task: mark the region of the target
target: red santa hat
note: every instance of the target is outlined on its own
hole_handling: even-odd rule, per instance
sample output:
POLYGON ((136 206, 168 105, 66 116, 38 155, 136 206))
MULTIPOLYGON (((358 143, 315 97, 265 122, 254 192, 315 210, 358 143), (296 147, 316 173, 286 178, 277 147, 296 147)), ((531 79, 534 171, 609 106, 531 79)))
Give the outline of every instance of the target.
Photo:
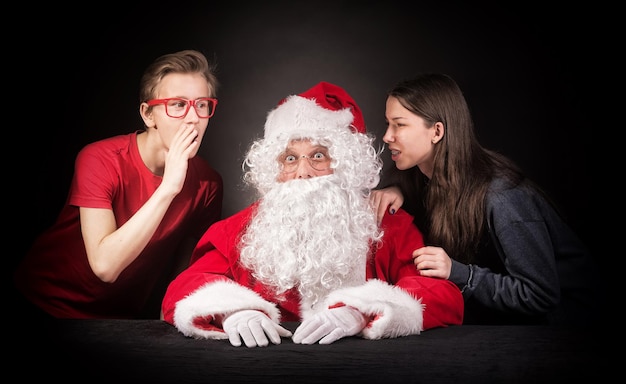
POLYGON ((276 139, 283 134, 289 137, 299 136, 304 137, 326 137, 339 130, 350 130, 355 133, 366 133, 366 128, 361 110, 354 100, 342 87, 326 82, 320 82, 308 90, 298 95, 292 95, 285 98, 268 114, 265 125, 265 139, 276 139))

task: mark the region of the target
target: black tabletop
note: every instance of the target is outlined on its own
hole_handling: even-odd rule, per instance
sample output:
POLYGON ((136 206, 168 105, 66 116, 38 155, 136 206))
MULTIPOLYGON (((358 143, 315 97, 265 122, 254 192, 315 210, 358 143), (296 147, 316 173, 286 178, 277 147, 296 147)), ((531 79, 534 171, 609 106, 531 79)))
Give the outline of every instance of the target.
MULTIPOLYGON (((285 338, 280 345, 252 348, 231 346, 227 340, 199 340, 185 337, 172 326, 159 320, 59 320, 42 326, 34 332, 26 335, 14 335, 20 342, 11 355, 21 379, 34 378, 60 379, 66 382, 156 383, 325 383, 337 382, 380 383, 559 383, 585 379, 596 380, 607 375, 609 364, 603 356, 597 331, 539 326, 457 326, 428 330, 419 335, 391 339, 367 340, 356 337, 346 338, 329 345, 298 345, 285 338)), ((285 326, 293 330, 297 324, 289 323, 285 326)))

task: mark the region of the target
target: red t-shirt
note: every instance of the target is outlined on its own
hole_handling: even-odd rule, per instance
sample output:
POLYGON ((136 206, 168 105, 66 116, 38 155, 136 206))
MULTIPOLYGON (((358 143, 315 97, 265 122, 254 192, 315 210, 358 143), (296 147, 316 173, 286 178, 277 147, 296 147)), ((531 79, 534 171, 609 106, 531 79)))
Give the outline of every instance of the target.
POLYGON ((137 132, 113 137, 89 144, 80 151, 75 162, 75 170, 67 200, 54 225, 39 236, 19 267, 16 274, 16 285, 28 299, 54 316, 61 318, 135 318, 141 313, 150 295, 164 273, 170 271, 172 258, 179 243, 186 236, 194 236, 199 239, 211 224, 221 218, 223 190, 222 177, 205 160, 198 156, 190 159, 184 187, 174 200, 149 243, 139 256, 125 269, 114 283, 103 282, 94 274, 89 266, 80 227, 79 207, 102 208, 113 209, 118 226, 123 225, 149 198, 162 181, 162 177, 153 174, 142 161, 137 146, 137 132))

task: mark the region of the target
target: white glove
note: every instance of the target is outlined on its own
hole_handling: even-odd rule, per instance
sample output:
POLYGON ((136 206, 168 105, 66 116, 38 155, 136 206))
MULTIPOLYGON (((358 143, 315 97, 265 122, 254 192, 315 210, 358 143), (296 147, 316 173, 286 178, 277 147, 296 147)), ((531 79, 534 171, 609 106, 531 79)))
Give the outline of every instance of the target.
POLYGON ((255 310, 241 310, 234 313, 225 318, 222 324, 231 344, 236 347, 241 346, 241 338, 247 347, 267 346, 270 340, 274 344, 281 344, 281 336, 286 337, 290 337, 292 333, 275 322, 262 312, 255 310))
POLYGON ((326 310, 311 317, 304 320, 296 330, 291 340, 297 344, 312 344, 319 340, 319 344, 330 344, 341 338, 356 335, 365 327, 367 323, 364 315, 360 313, 357 309, 347 306, 343 306, 326 310))

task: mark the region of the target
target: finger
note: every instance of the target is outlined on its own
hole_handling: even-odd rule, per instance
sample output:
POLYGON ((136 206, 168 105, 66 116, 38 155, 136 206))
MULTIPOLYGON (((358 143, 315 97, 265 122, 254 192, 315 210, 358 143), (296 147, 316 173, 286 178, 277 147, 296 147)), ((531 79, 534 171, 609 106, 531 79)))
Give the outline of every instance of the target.
POLYGON ((192 127, 185 127, 185 128, 178 130, 175 135, 170 146, 170 150, 178 150, 182 153, 197 145, 197 141, 196 140, 198 136, 198 131, 192 127))
POLYGON ((292 336, 292 332, 289 330, 281 326, 279 326, 277 327, 279 335, 283 337, 290 337, 292 336))
POLYGON ((421 276, 430 277, 439 277, 439 275, 437 271, 433 269, 423 269, 419 270, 421 276))
POLYGON ((334 330, 320 340, 319 343, 323 345, 330 344, 341 338, 345 337, 345 332, 340 328, 335 328, 334 330))
POLYGON ((432 256, 428 255, 430 256, 423 255, 415 259, 415 264, 418 268, 422 270, 429 269, 434 269, 441 268, 441 264, 437 259, 432 256))
POLYGON ((250 330, 254 340, 256 346, 263 347, 269 345, 269 341, 266 334, 266 329, 259 323, 255 323, 250 325, 250 330))
POLYGON ((402 204, 396 198, 389 206, 389 213, 392 215, 399 210, 402 204))
POLYGON ((240 336, 243 340, 246 346, 249 347, 255 347, 256 345, 256 341, 250 329, 247 325, 243 326, 240 326, 237 328, 240 336))
POLYGON ((304 338, 305 338, 319 326, 319 321, 305 320, 300 325, 296 330, 291 340, 295 343, 301 343, 304 338))
POLYGON ((273 344, 280 344, 281 342, 281 338, 279 334, 277 329, 272 325, 268 324, 265 328, 265 333, 266 345, 270 342, 273 344))
POLYGON ((233 346, 238 347, 242 345, 241 340, 238 332, 233 327, 226 332, 229 337, 229 341, 233 346))
POLYGON ((386 213, 387 209, 387 207, 383 205, 378 205, 377 214, 377 221, 379 225, 382 221, 386 213))
POLYGON ((181 151, 183 154, 187 154, 192 151, 198 145, 198 141, 196 140, 198 136, 198 131, 194 129, 192 129, 185 133, 185 134, 180 144, 181 146, 181 151))
POLYGON ((325 324, 313 329, 308 329, 306 337, 302 338, 301 344, 313 344, 328 334, 331 330, 335 328, 329 324, 325 324))
POLYGON ((414 259, 419 257, 428 253, 428 247, 425 246, 414 250, 412 254, 412 256, 414 259))
POLYGON ((420 258, 416 258, 415 261, 415 265, 418 270, 424 270, 431 269, 431 263, 428 261, 420 260, 420 258))
POLYGON ((259 321, 250 321, 248 324, 248 328, 249 328, 256 345, 260 347, 266 347, 270 344, 266 334, 267 331, 266 326, 266 321, 264 320, 259 321))
POLYGON ((170 144, 170 149, 175 147, 185 141, 185 138, 189 137, 194 128, 191 127, 183 127, 183 128, 176 130, 170 144))
POLYGON ((192 126, 186 126, 176 132, 179 134, 180 141, 181 140, 187 140, 190 138, 194 138, 196 137, 198 133, 196 129, 192 126))
POLYGON ((266 328, 266 333, 270 340, 274 344, 281 344, 281 337, 291 337, 292 333, 288 330, 270 320, 268 320, 264 325, 265 330, 266 328))

